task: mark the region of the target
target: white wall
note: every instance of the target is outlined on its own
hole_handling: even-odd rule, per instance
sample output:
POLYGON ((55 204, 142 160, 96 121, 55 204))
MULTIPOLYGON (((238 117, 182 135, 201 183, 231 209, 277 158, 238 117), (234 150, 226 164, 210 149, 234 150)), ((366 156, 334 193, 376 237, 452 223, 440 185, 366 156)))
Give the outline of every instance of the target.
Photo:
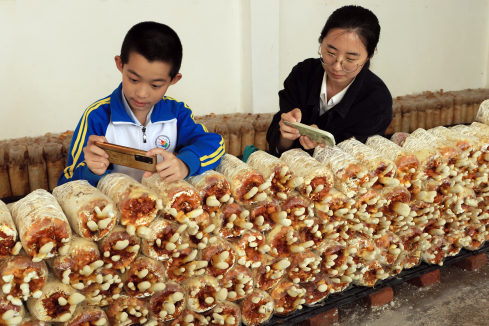
MULTIPOLYGON (((317 39, 328 16, 336 9, 348 3, 338 0, 121 0, 0 0, 0 139, 33 136, 75 128, 82 113, 89 104, 111 93, 122 79, 112 59, 119 53, 122 41, 129 28, 140 21, 151 20, 166 23, 176 30, 182 40, 184 51, 182 69, 183 79, 169 90, 168 95, 187 102, 197 114, 236 112, 275 112, 278 108, 278 90, 294 65, 308 57, 317 57, 317 39)), ((470 6, 460 0, 364 0, 357 3, 372 10, 378 17, 382 28, 378 52, 372 61, 371 69, 383 79, 394 96, 434 89, 454 90, 489 86, 489 0, 470 0, 470 6)))
MULTIPOLYGON (((456 0, 363 0, 350 3, 360 5, 373 11, 379 19, 381 30, 380 41, 370 67, 388 86, 393 96, 397 96, 429 90, 443 89, 447 91, 488 86, 489 28, 489 1, 485 0, 462 1, 456 0)), ((280 80, 284 80, 295 64, 309 57, 317 57, 318 38, 328 16, 334 11, 348 2, 337 0, 322 1, 312 0, 281 0, 280 7, 280 80)))
POLYGON ((238 108, 241 91, 241 70, 237 59, 240 55, 240 33, 239 0, 219 0, 192 1, 170 0, 139 0, 113 1, 91 0, 76 1, 58 0, 0 0, 0 79, 1 91, 0 139, 24 136, 36 136, 50 131, 57 132, 75 128, 85 108, 95 101, 112 93, 121 81, 121 76, 114 63, 114 56, 119 54, 123 39, 130 27, 141 21, 152 20, 165 23, 176 30, 183 44, 184 52, 182 69, 183 79, 166 94, 188 103, 196 113, 222 111, 235 112, 238 108))

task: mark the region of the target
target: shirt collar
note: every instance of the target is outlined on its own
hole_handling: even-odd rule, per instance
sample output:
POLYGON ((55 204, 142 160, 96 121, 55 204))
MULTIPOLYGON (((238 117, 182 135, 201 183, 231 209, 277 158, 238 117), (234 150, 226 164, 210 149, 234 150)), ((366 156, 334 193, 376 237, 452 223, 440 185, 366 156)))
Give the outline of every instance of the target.
MULTIPOLYGON (((345 94, 344 100, 339 103, 334 109, 342 118, 346 117, 350 108, 358 94, 363 86, 363 84, 368 68, 362 67, 361 71, 356 77, 354 81, 349 88, 345 94)), ((312 84, 310 93, 308 97, 307 106, 318 106, 318 112, 320 99, 318 96, 318 92, 320 95, 321 89, 322 81, 324 77, 324 69, 321 64, 320 59, 315 59, 318 65, 316 69, 312 78, 312 84)))
POLYGON ((347 91, 353 83, 354 82, 356 77, 341 91, 337 94, 332 97, 328 102, 327 99, 327 74, 328 73, 324 72, 324 75, 321 88, 321 92, 320 96, 323 101, 326 111, 337 105, 337 104, 341 102, 347 91))
MULTIPOLYGON (((124 102, 125 99, 122 93, 122 82, 114 91, 111 95, 110 108, 111 114, 111 118, 112 122, 119 123, 135 123, 139 124, 138 120, 134 116, 134 120, 131 116, 132 110, 127 111, 124 102)), ((175 119, 176 117, 171 108, 166 102, 167 101, 163 99, 154 105, 152 112, 150 112, 151 123, 157 123, 161 122, 168 121, 175 119)))
MULTIPOLYGON (((141 125, 141 124, 137 118, 135 117, 134 113, 130 107, 124 94, 123 90, 122 89, 121 95, 124 108, 126 112, 137 125, 141 125)), ((152 114, 154 107, 153 105, 147 115, 146 120, 144 126, 147 126, 149 123, 151 119, 152 114)))

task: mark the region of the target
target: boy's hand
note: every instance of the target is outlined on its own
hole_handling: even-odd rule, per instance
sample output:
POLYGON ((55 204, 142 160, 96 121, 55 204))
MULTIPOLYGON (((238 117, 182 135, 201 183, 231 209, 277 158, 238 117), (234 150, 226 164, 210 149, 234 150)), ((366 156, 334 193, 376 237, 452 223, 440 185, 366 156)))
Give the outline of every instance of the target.
POLYGON ((91 172, 97 175, 101 175, 105 173, 110 163, 108 159, 108 154, 102 149, 98 147, 93 143, 97 142, 101 142, 108 143, 107 139, 104 136, 90 135, 86 146, 83 150, 86 163, 91 172))
MULTIPOLYGON (((318 146, 324 147, 324 145, 315 141, 311 140, 308 136, 300 136, 299 141, 302 146, 306 149, 312 149, 317 147, 318 146)), ((318 129, 317 125, 314 124, 310 126, 318 129)))
MULTIPOLYGON (((151 150, 146 153, 147 156, 160 155, 163 157, 163 162, 156 165, 157 173, 167 182, 171 182, 175 181, 182 180, 187 177, 190 171, 187 165, 173 154, 161 148, 156 148, 151 150)), ((143 177, 150 177, 153 173, 148 171, 144 173, 143 177)))

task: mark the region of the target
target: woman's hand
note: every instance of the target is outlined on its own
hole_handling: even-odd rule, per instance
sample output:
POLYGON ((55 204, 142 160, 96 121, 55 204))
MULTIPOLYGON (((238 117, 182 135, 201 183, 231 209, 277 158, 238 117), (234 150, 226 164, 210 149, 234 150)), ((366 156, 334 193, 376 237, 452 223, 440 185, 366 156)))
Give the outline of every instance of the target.
MULTIPOLYGON (((311 140, 308 136, 300 136, 299 141, 302 146, 306 149, 312 149, 317 147, 318 146, 324 147, 324 145, 315 141, 311 140)), ((318 127, 318 126, 313 124, 311 127, 320 129, 318 127)))
POLYGON ((284 113, 281 115, 281 119, 279 123, 280 126, 281 136, 286 139, 291 140, 295 140, 300 137, 299 131, 296 129, 292 127, 285 125, 284 121, 295 122, 300 122, 302 114, 300 109, 296 108, 288 113, 284 113))
MULTIPOLYGON (((163 161, 156 165, 156 169, 162 179, 163 179, 167 182, 179 181, 185 179, 188 175, 190 171, 187 165, 173 154, 161 148, 156 148, 151 150, 146 153, 147 156, 160 155, 163 157, 163 161)), ((146 171, 142 177, 149 177, 154 173, 146 171)))
POLYGON ((295 122, 300 122, 302 115, 300 109, 296 108, 288 113, 284 113, 281 115, 281 119, 279 123, 281 135, 278 142, 277 146, 280 151, 285 151, 291 148, 293 144, 294 140, 300 137, 299 131, 292 127, 285 125, 284 121, 295 122))

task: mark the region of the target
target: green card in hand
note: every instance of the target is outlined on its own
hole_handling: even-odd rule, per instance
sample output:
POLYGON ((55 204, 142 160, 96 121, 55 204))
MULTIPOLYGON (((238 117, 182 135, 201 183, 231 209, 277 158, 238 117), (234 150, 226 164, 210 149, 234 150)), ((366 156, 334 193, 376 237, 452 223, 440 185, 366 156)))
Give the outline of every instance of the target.
POLYGON ((307 125, 300 123, 284 121, 285 124, 298 130, 301 135, 308 136, 312 140, 325 145, 330 146, 335 146, 335 141, 334 136, 330 133, 326 131, 316 128, 311 127, 307 125))

